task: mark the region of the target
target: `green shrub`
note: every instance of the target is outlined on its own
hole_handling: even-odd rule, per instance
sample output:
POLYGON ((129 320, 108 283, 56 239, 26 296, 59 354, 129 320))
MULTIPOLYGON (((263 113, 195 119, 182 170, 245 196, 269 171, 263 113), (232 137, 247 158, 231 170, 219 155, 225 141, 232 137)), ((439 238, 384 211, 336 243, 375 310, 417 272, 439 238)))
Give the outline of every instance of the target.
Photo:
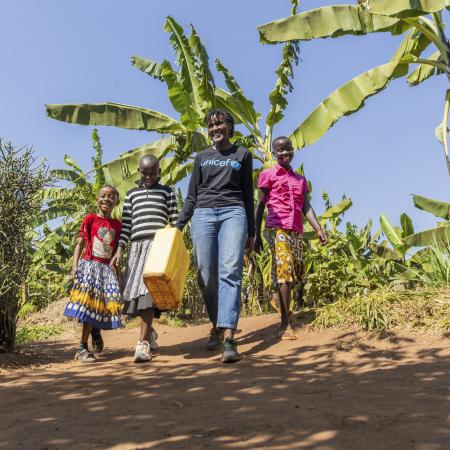
POLYGON ((61 334, 65 329, 60 325, 32 325, 30 326, 24 326, 18 329, 16 337, 17 343, 22 344, 34 341, 45 340, 51 337, 61 334))

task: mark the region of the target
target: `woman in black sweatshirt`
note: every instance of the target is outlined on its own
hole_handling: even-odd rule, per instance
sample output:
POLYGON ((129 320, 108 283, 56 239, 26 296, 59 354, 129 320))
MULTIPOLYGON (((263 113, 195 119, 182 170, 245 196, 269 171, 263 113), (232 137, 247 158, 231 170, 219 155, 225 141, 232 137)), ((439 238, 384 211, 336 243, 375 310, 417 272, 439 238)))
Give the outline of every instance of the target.
POLYGON ((238 321, 240 308, 243 259, 244 249, 253 250, 255 231, 252 172, 252 156, 248 149, 234 145, 230 142, 234 129, 234 120, 228 112, 213 109, 206 118, 209 136, 214 144, 196 155, 193 170, 185 203, 178 220, 177 227, 182 230, 192 216, 191 231, 195 259, 198 270, 199 283, 212 326, 207 350, 216 350, 223 344, 222 362, 234 362, 240 359, 234 336, 238 321))

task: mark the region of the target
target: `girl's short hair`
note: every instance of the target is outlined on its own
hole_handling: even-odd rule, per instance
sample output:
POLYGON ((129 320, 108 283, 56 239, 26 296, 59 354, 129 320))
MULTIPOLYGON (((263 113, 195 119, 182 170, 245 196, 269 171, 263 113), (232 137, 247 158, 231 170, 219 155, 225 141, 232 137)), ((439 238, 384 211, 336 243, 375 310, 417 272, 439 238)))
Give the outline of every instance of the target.
POLYGON ((120 198, 120 196, 119 191, 113 186, 108 184, 106 185, 101 186, 98 192, 99 195, 100 193, 100 191, 104 188, 108 188, 112 189, 115 193, 117 198, 117 202, 119 202, 120 198))
POLYGON ((207 115, 206 114, 205 123, 208 128, 209 123, 213 117, 215 117, 219 118, 225 122, 230 123, 231 127, 230 137, 232 137, 234 133, 234 129, 235 123, 234 119, 231 114, 227 111, 222 110, 218 109, 214 109, 210 111, 209 111, 207 115))

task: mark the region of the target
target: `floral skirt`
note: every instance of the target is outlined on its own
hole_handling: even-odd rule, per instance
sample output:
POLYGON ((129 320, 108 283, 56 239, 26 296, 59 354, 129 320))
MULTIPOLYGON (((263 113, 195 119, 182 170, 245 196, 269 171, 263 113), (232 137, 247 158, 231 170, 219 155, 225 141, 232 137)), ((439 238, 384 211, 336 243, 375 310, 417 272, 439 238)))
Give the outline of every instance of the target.
POLYGON ((64 313, 65 316, 77 319, 81 322, 90 324, 99 329, 112 329, 121 327, 122 325, 120 318, 122 301, 120 287, 116 275, 109 265, 104 263, 90 260, 81 259, 79 263, 69 301, 66 306, 64 313))
POLYGON ((291 230, 287 230, 271 228, 266 228, 265 237, 269 244, 272 254, 272 281, 274 286, 285 283, 297 283, 301 282, 303 277, 302 245, 302 235, 291 230))

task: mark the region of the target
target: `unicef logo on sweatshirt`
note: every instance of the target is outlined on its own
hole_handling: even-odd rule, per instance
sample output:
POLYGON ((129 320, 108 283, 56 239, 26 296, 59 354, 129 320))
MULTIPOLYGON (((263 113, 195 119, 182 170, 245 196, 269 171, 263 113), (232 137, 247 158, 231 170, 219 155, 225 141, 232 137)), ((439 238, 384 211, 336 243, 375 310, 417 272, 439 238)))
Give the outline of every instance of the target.
POLYGON ((241 169, 242 165, 240 162, 233 160, 228 159, 226 160, 210 159, 212 160, 206 160, 201 163, 201 166, 212 166, 225 167, 229 165, 233 170, 237 171, 241 169))
POLYGON ((241 165, 242 164, 237 161, 232 161, 231 160, 230 165, 232 169, 237 171, 240 170, 241 166, 241 165))

